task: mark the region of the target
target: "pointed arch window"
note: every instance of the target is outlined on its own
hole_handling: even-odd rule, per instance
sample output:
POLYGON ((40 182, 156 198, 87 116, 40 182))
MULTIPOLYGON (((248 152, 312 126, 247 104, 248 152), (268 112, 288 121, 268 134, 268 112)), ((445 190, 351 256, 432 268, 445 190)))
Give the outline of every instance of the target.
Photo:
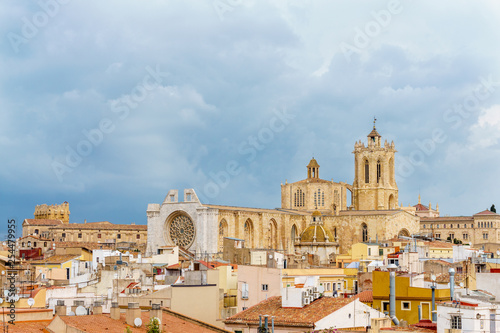
POLYGON ((381 164, 379 159, 377 162, 377 183, 380 183, 381 177, 381 164))
POLYGON ((362 242, 367 242, 368 240, 368 234, 367 225, 363 223, 362 226, 362 242))
POLYGON ((294 194, 294 201, 295 207, 304 207, 305 203, 305 193, 301 190, 303 189, 297 189, 297 190, 294 194))
POLYGON ((369 164, 368 160, 365 160, 365 166, 364 164, 365 172, 365 183, 369 183, 369 164))

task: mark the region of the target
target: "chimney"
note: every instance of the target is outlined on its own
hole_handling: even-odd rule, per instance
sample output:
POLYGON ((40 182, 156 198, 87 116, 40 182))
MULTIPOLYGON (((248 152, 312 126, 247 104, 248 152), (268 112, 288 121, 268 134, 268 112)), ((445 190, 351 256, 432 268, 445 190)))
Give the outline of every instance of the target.
POLYGON ((454 293, 455 277, 454 279, 455 274, 455 270, 452 268, 449 269, 450 281, 450 297, 452 302, 454 299, 454 293))
POLYGON ((71 307, 71 311, 74 313, 76 313, 76 308, 79 306, 84 306, 84 301, 80 300, 74 300, 73 302, 73 306, 71 307))
POLYGON ((55 314, 59 316, 65 316, 67 315, 67 311, 64 300, 57 300, 57 303, 55 309, 55 314))
POLYGON ((162 311, 160 307, 160 304, 154 303, 153 302, 150 312, 150 319, 157 317, 161 322, 162 316, 162 311))
POLYGON ((137 302, 130 302, 132 303, 128 303, 128 307, 126 311, 126 323, 131 326, 135 328, 134 320, 141 317, 141 310, 139 307, 139 303, 137 302))
POLYGON ((396 290, 395 286, 396 282, 396 272, 397 268, 398 267, 393 264, 389 264, 387 268, 388 268, 390 276, 390 312, 389 316, 392 320, 395 325, 398 326, 399 322, 395 314, 396 312, 396 290))
POLYGON ((97 301, 95 301, 93 307, 93 313, 94 315, 101 314, 102 314, 102 306, 101 302, 97 301))
POLYGON ((118 320, 120 319, 120 309, 118 305, 118 302, 112 302, 111 304, 110 315, 111 319, 118 320))

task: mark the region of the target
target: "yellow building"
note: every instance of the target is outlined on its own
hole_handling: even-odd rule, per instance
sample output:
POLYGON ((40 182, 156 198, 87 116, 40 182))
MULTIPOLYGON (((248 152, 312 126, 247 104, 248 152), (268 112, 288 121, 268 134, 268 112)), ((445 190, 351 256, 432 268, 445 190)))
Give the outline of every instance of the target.
MULTIPOLYGON (((430 288, 420 288, 410 286, 410 278, 407 276, 396 276, 396 316, 400 321, 405 320, 410 324, 414 324, 418 322, 418 306, 420 305, 422 309, 422 319, 432 319, 431 309, 432 303, 432 292, 430 288)), ((389 312, 389 296, 390 292, 389 277, 389 272, 381 271, 373 271, 373 308, 382 312, 389 312)), ((450 289, 435 289, 435 296, 436 302, 446 301, 450 300, 450 289)))

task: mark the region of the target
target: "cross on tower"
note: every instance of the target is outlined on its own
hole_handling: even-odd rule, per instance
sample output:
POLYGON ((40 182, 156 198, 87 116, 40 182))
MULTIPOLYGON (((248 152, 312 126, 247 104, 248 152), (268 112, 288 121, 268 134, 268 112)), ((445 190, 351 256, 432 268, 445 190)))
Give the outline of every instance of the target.
POLYGON ((373 124, 374 124, 373 128, 375 129, 376 127, 376 122, 377 120, 375 116, 374 119, 373 124))

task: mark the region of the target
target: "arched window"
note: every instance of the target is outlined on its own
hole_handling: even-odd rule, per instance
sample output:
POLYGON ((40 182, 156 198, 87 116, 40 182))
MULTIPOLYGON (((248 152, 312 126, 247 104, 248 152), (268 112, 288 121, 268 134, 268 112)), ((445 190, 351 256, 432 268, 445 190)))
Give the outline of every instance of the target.
POLYGON ((269 233, 268 248, 273 249, 277 249, 278 245, 277 239, 278 241, 277 234, 277 225, 276 223, 272 218, 269 224, 269 233))
POLYGON ((219 224, 219 252, 223 252, 223 247, 224 237, 227 237, 228 233, 227 228, 228 230, 227 223, 223 218, 219 224))
POLYGON ((320 206, 324 206, 324 192, 320 189, 318 189, 317 192, 314 193, 314 203, 315 207, 320 206))
POLYGON ((291 239, 291 248, 293 252, 295 242, 297 237, 297 229, 295 225, 296 224, 292 225, 290 237, 291 239))
POLYGON ((253 248, 253 225, 251 220, 249 219, 245 222, 244 227, 244 233, 245 247, 248 248, 253 248))
POLYGON ((369 164, 368 160, 365 160, 365 183, 369 183, 369 164))
POLYGON ((367 242, 368 240, 368 234, 367 225, 363 223, 362 226, 362 242, 367 242))
POLYGON ((380 161, 381 160, 377 161, 377 183, 380 183, 381 177, 381 165, 380 161))
POLYGON ((305 203, 305 194, 301 189, 297 189, 297 190, 294 195, 294 201, 295 207, 304 207, 305 203))

